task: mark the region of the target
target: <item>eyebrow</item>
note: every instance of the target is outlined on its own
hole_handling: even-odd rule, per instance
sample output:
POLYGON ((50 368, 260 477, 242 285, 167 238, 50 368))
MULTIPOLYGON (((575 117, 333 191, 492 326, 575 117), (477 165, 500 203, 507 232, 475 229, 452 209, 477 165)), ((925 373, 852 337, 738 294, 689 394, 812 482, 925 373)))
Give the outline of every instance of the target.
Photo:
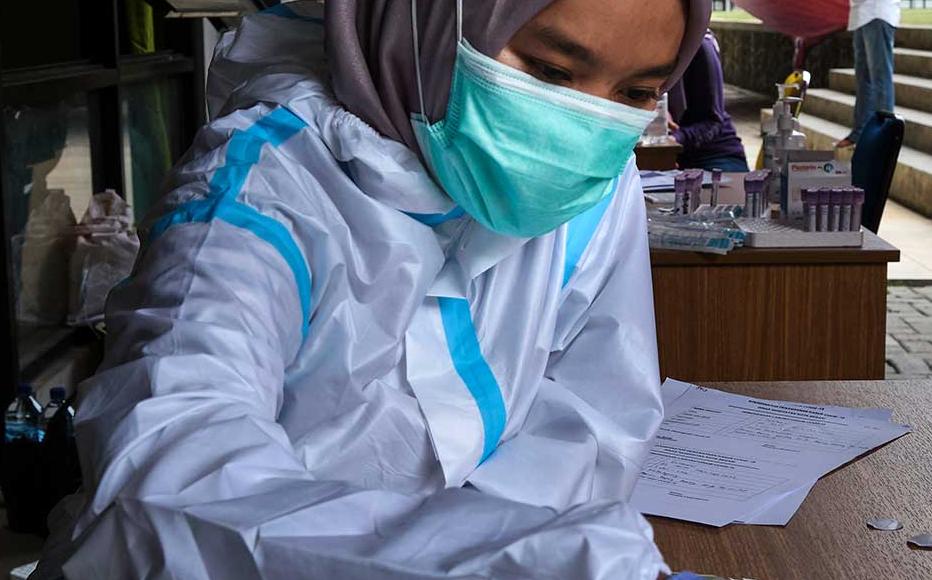
POLYGON ((591 50, 569 38, 559 31, 551 27, 543 26, 534 28, 535 35, 548 47, 561 53, 566 56, 590 66, 598 66, 599 60, 591 50))
POLYGON ((675 60, 665 64, 653 66, 637 71, 632 75, 632 78, 667 78, 676 70, 677 61, 675 60))

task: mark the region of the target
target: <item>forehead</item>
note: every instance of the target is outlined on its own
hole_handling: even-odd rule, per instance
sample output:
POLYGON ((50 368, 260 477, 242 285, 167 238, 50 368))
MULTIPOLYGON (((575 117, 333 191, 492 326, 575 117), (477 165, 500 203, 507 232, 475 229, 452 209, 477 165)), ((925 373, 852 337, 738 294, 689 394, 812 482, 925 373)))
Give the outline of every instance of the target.
POLYGON ((598 61, 599 68, 622 71, 667 65, 676 59, 685 28, 686 17, 683 0, 555 0, 518 33, 526 41, 543 40, 546 35, 554 31, 591 51, 598 61))

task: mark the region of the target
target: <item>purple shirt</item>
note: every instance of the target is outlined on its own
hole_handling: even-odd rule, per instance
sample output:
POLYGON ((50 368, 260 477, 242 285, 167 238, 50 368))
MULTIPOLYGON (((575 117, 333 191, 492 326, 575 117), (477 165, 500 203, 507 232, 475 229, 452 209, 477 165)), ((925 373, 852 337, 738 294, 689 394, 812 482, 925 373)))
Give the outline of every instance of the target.
POLYGON ((673 137, 685 148, 678 160, 681 168, 701 167, 704 162, 723 157, 736 157, 745 158, 744 148, 731 120, 724 107, 724 82, 717 42, 710 31, 705 36, 698 52, 686 70, 684 76, 669 92, 669 108, 672 119, 679 125, 679 129, 673 132, 673 137))

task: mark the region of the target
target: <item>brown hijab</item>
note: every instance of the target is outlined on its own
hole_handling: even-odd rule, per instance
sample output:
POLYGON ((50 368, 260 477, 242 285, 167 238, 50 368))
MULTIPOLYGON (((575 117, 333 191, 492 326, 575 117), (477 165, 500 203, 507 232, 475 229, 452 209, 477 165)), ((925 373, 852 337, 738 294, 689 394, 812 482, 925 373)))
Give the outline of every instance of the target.
MULTIPOLYGON (((419 151, 410 124, 411 113, 420 111, 413 49, 412 0, 329 0, 325 5, 326 44, 335 95, 345 107, 387 137, 403 142, 414 151, 419 151)), ((417 20, 426 115, 432 123, 445 115, 456 50, 456 0, 417 0, 417 20)), ((463 35, 480 53, 493 57, 501 51, 516 32, 554 0, 464 0, 463 35)), ((677 67, 667 84, 667 89, 680 77, 701 43, 709 21, 712 0, 683 0, 688 10, 685 36, 681 45, 677 67)))

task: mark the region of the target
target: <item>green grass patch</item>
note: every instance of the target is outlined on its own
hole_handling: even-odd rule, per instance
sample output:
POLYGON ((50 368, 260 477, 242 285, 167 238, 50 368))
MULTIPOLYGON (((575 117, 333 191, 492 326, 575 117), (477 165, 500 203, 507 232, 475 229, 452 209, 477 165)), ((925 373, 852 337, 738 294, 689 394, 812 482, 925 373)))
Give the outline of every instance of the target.
MULTIPOLYGON (((932 9, 906 9, 902 11, 902 24, 907 25, 932 25, 932 9)), ((743 22, 759 22, 759 20, 743 9, 735 9, 730 11, 716 11, 712 13, 712 21, 718 21, 743 22)))
POLYGON ((743 9, 736 9, 729 11, 714 11, 712 14, 712 20, 736 22, 760 22, 758 19, 743 9))
POLYGON ((908 9, 902 11, 902 24, 907 24, 932 25, 932 9, 908 9))

